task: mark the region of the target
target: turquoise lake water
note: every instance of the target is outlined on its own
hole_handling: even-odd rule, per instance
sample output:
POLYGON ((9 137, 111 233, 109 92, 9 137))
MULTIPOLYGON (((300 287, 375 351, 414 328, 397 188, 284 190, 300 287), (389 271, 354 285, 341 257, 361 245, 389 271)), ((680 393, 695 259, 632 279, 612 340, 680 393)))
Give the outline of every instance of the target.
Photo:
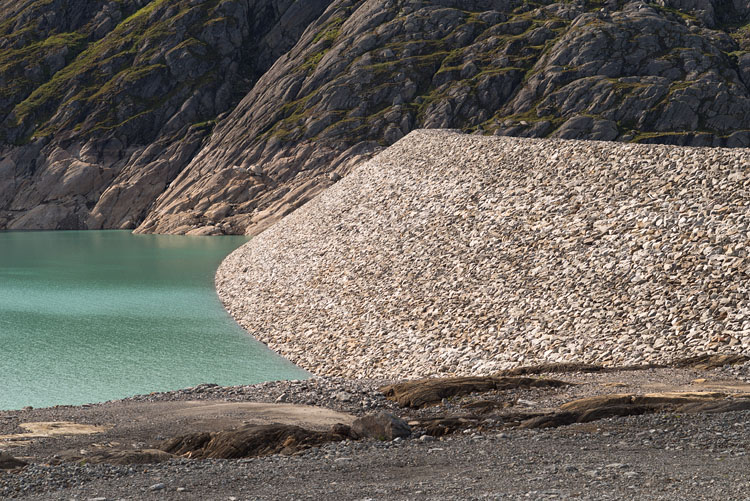
POLYGON ((182 388, 204 383, 235 385, 282 379, 302 379, 310 375, 269 350, 242 330, 222 308, 213 285, 214 272, 223 258, 248 239, 244 237, 194 237, 132 234, 120 231, 65 232, 0 232, 0 409, 98 402, 132 395, 182 388))

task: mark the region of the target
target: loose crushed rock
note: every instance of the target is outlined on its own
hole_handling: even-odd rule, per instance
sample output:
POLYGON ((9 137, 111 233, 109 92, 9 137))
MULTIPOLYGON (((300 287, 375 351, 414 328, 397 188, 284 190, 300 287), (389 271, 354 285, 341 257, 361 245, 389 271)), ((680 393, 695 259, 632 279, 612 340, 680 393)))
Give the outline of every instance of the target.
POLYGON ((721 374, 728 378, 732 378, 746 382, 750 382, 750 361, 741 364, 729 365, 721 368, 721 374))
POLYGON ((414 132, 362 166, 321 195, 230 255, 218 270, 216 284, 227 310, 253 335, 295 363, 319 375, 368 378, 397 378, 453 374, 470 375, 543 362, 580 362, 619 365, 666 362, 678 358, 711 353, 747 353, 750 349, 750 303, 748 293, 750 152, 743 149, 696 148, 576 141, 485 137, 427 130, 414 132))
MULTIPOLYGON (((663 390, 662 385, 668 384, 670 391, 715 391, 712 385, 725 379, 743 381, 743 377, 734 375, 750 368, 749 363, 726 366, 708 371, 671 368, 661 368, 594 373, 582 372, 550 373, 534 376, 558 379, 574 384, 563 387, 519 388, 471 394, 464 397, 447 399, 439 406, 420 409, 404 409, 384 396, 380 388, 401 381, 377 379, 350 379, 316 376, 306 380, 273 381, 241 386, 221 386, 214 384, 205 384, 173 391, 150 393, 102 403, 83 406, 59 406, 54 408, 7 412, 7 418, 0 411, 0 434, 18 432, 17 423, 25 421, 69 420, 81 410, 94 409, 105 414, 98 421, 105 424, 107 412, 123 412, 118 403, 139 402, 201 401, 282 403, 319 406, 360 416, 384 410, 408 418, 424 418, 440 415, 465 413, 464 404, 479 399, 512 402, 515 409, 553 408, 577 398, 621 392, 645 393, 663 390), (707 382, 696 386, 695 380, 707 382)), ((725 387, 718 391, 727 391, 725 387)))

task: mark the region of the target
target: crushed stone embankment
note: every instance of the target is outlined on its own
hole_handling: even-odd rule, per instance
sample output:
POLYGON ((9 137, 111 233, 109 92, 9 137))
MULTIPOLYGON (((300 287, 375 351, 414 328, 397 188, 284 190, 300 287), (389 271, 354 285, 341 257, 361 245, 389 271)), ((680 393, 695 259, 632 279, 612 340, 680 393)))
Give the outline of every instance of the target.
POLYGON ((397 378, 444 374, 477 374, 529 364, 564 361, 623 365, 666 362, 678 358, 710 353, 746 353, 750 351, 750 300, 748 296, 750 151, 744 149, 696 148, 599 142, 488 137, 425 130, 413 132, 313 200, 230 255, 217 272, 217 289, 227 309, 250 333, 297 364, 321 376, 397 378))

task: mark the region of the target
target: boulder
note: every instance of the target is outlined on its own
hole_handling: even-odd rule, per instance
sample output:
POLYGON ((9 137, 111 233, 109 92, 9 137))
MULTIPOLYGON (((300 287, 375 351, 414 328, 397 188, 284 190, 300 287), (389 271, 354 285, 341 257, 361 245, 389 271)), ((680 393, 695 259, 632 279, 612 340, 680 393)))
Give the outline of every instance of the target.
POLYGON ((5 452, 0 452, 0 470, 7 470, 19 468, 27 465, 29 463, 16 458, 5 452))
POLYGON ((354 433, 361 437, 373 438, 379 440, 392 440, 398 437, 404 438, 411 435, 411 429, 407 422, 402 419, 387 412, 382 411, 375 414, 368 415, 357 419, 353 422, 351 428, 354 433))

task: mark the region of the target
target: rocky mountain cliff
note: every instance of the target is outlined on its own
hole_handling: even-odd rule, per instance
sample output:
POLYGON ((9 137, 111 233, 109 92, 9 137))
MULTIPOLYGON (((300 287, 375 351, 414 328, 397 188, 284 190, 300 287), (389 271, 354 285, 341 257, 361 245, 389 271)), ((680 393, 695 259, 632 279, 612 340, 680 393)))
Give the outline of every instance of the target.
POLYGON ((353 165, 390 145, 415 128, 453 128, 481 134, 592 139, 705 146, 750 146, 750 3, 745 0, 570 1, 476 0, 123 0, 107 2, 88 0, 0 0, 0 228, 134 228, 139 232, 198 233, 257 233, 347 173, 353 165))

